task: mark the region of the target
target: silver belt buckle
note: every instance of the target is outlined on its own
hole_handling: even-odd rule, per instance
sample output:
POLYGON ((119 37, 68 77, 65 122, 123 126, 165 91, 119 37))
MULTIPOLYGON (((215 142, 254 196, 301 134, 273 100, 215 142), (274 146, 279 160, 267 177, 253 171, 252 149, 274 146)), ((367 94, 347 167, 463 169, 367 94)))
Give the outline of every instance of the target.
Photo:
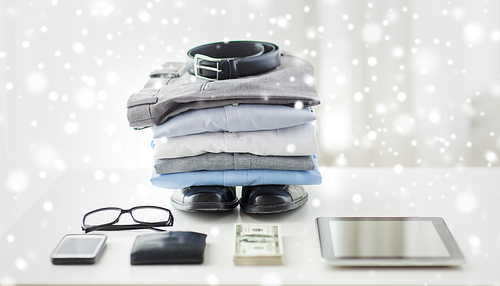
POLYGON ((199 78, 201 78, 207 80, 214 81, 219 80, 219 74, 222 70, 219 69, 219 63, 222 59, 214 58, 201 54, 195 54, 194 59, 194 75, 199 78), (208 70, 213 71, 215 72, 216 76, 215 78, 210 78, 203 76, 202 77, 199 73, 199 69, 204 69, 208 70), (204 66, 199 64, 199 60, 209 61, 212 62, 216 63, 216 67, 214 67, 204 66))

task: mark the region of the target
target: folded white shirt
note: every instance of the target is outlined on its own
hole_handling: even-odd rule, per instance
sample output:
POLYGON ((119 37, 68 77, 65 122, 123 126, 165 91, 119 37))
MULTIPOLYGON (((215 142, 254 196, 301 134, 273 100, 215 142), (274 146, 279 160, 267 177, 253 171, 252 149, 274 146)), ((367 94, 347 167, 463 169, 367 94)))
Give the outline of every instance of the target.
POLYGON ((197 134, 175 137, 164 137, 153 140, 152 145, 154 149, 154 158, 156 159, 194 156, 206 153, 219 153, 223 152, 234 153, 249 153, 264 156, 270 155, 275 156, 306 156, 318 153, 318 146, 316 137, 317 133, 317 127, 316 120, 312 122, 291 127, 271 130, 240 132, 208 132, 197 134))
POLYGON ((182 136, 206 132, 212 132, 225 131, 232 132, 249 131, 270 130, 290 127, 314 121, 316 118, 312 107, 308 107, 299 109, 292 107, 281 105, 249 104, 236 104, 222 107, 190 110, 170 118, 163 124, 153 127, 153 138, 170 137, 182 136))

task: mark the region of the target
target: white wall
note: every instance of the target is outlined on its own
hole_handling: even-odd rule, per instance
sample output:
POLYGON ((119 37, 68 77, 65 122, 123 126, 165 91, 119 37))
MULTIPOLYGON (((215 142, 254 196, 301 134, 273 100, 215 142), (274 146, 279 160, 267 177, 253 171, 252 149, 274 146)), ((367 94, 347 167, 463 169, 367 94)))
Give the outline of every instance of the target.
POLYGON ((498 121, 494 106, 500 96, 499 63, 499 6, 497 1, 335 1, 331 2, 319 1, 319 25, 326 27, 319 44, 318 81, 324 104, 318 109, 322 119, 320 123, 323 163, 327 165, 348 166, 444 166, 470 165, 477 166, 498 166, 497 154, 500 147, 498 121))

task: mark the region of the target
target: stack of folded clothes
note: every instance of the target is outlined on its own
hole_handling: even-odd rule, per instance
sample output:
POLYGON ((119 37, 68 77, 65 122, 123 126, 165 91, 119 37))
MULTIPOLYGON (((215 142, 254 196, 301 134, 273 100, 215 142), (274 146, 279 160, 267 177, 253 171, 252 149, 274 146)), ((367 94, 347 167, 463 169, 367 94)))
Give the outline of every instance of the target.
POLYGON ((250 213, 274 213, 295 209, 307 202, 307 194, 301 185, 320 185, 321 179, 315 155, 318 151, 316 117, 311 107, 320 103, 312 78, 313 70, 310 64, 303 60, 280 52, 276 45, 262 42, 241 41, 203 45, 189 51, 187 63, 167 63, 159 70, 153 72, 143 90, 131 96, 128 102, 128 117, 130 125, 137 129, 153 127, 154 169, 151 180, 156 187, 177 189, 172 196, 172 205, 179 209, 189 211, 222 211, 234 209, 239 203, 243 211, 250 213), (244 59, 246 54, 252 54, 255 49, 255 55, 250 56, 251 63, 246 66, 244 62, 233 66, 229 60, 225 67, 219 58, 244 59), (264 56, 265 65, 263 73, 260 66, 249 75, 244 75, 244 71, 252 71, 253 65, 262 65, 257 59, 264 56), (243 186, 241 201, 236 197, 235 186, 243 186), (199 51, 204 55, 200 61, 199 51))

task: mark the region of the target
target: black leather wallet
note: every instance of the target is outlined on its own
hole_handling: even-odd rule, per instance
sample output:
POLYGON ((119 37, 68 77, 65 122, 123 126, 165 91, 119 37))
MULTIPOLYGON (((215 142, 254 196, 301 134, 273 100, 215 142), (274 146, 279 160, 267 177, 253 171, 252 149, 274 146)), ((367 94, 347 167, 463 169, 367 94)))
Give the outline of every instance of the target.
POLYGON ((136 237, 131 253, 131 265, 157 264, 199 264, 203 263, 204 253, 206 242, 206 234, 194 232, 172 231, 165 233, 159 233, 140 235, 136 237))

